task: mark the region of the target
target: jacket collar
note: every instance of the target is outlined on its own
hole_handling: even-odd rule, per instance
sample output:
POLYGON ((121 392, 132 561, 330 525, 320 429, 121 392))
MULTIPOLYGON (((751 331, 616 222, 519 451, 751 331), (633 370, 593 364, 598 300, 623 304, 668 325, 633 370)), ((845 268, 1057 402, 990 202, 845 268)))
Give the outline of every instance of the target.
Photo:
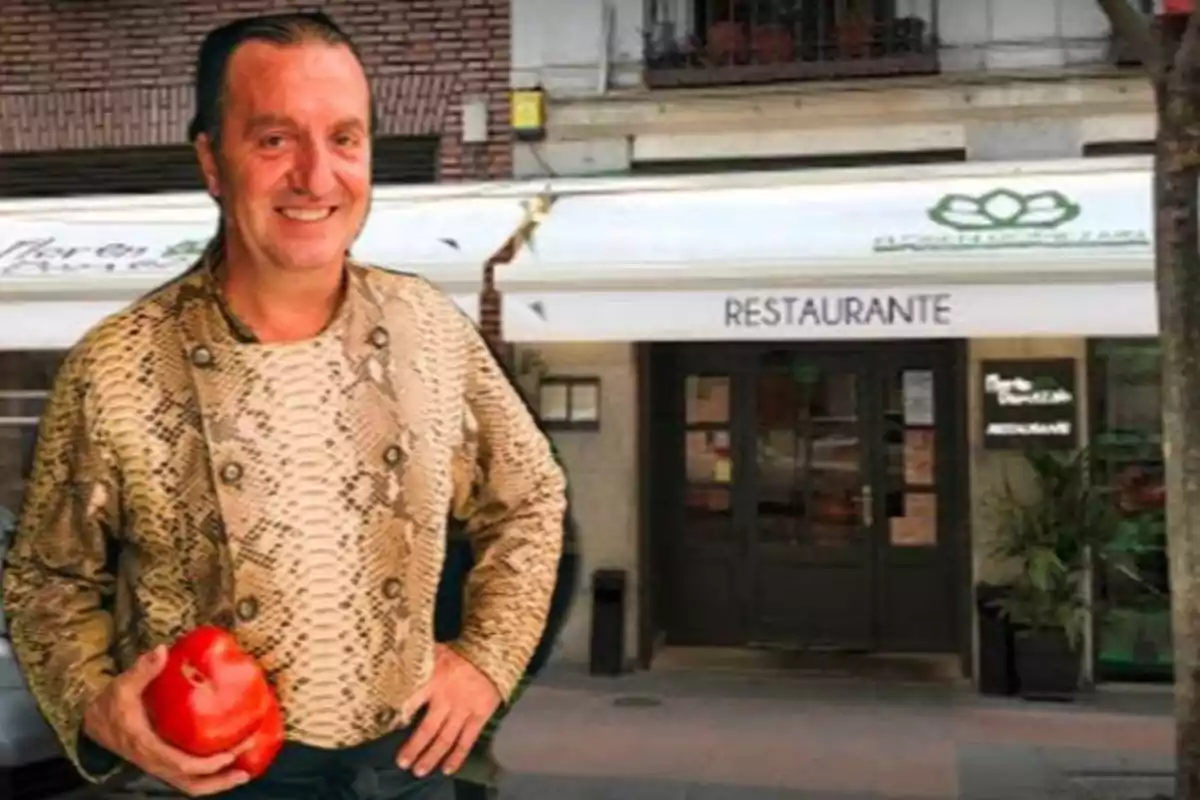
MULTIPOLYGON (((184 292, 187 302, 179 309, 181 313, 194 313, 204 310, 213 317, 211 334, 241 344, 253 344, 258 342, 258 338, 250 327, 238 318, 230 306, 221 288, 223 271, 225 267, 224 238, 219 232, 208 243, 198 259, 182 278, 190 291, 184 292)), ((366 276, 366 268, 347 256, 342 306, 335 313, 335 320, 349 310, 344 306, 355 303, 355 298, 371 301, 370 306, 377 306, 366 276)))
MULTIPOLYGON (((229 307, 220 288, 220 277, 224 262, 223 239, 219 234, 211 240, 193 266, 181 277, 175 301, 175 312, 189 360, 195 367, 211 366, 215 350, 231 344, 253 344, 258 340, 248 326, 241 322, 229 307)), ((379 357, 388 351, 394 337, 384 313, 384 299, 370 276, 371 268, 346 257, 346 285, 342 305, 337 313, 340 318, 346 356, 355 364, 373 355, 379 357)))

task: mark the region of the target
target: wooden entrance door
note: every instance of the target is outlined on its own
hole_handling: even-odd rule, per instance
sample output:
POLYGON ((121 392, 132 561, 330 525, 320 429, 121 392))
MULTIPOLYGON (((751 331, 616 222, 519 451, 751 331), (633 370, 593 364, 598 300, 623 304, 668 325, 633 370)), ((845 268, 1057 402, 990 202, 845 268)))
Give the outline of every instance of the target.
POLYGON ((970 618, 968 583, 970 544, 967 503, 969 474, 966 426, 966 375, 955 342, 907 343, 874 353, 873 378, 878 403, 873 410, 873 435, 879 443, 871 468, 875 493, 875 649, 889 652, 948 653, 963 649, 970 618))
POLYGON ((656 415, 656 449, 681 456, 658 460, 663 469, 678 464, 678 479, 656 481, 668 506, 660 518, 666 540, 658 551, 665 586, 657 595, 668 642, 698 645, 762 644, 883 651, 952 652, 958 644, 957 499, 964 485, 957 373, 952 344, 820 346, 791 344, 681 347, 673 372, 677 413, 656 415))
POLYGON ((755 353, 749 390, 754 397, 754 417, 747 421, 745 465, 738 478, 751 505, 747 552, 750 577, 749 637, 758 642, 865 649, 873 646, 873 475, 872 398, 869 367, 863 358, 843 358, 834 353, 783 348, 755 353))
POLYGON ((657 515, 656 563, 661 565, 664 579, 655 593, 659 618, 670 645, 741 645, 746 642, 749 581, 747 539, 749 515, 745 485, 734 478, 736 451, 745 449, 743 428, 749 412, 745 370, 722 351, 662 348, 658 359, 659 369, 651 381, 659 386, 654 398, 662 413, 650 412, 652 481, 659 489, 648 499, 657 515))

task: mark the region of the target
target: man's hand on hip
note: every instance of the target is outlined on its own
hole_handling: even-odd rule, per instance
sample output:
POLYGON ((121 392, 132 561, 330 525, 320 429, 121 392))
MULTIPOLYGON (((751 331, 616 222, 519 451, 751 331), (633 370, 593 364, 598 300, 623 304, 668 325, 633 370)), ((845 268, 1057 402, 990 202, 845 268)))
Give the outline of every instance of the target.
POLYGON ((402 769, 411 769, 416 776, 423 777, 441 766, 445 773, 453 774, 461 767, 488 721, 500 705, 501 699, 498 689, 482 672, 467 660, 445 645, 437 645, 432 680, 405 704, 409 712, 425 707, 426 713, 421 723, 401 748, 396 761, 402 769))
POLYGON ((240 770, 230 769, 240 751, 236 750, 204 758, 190 756, 163 741, 154 731, 142 701, 142 693, 164 667, 167 661, 165 648, 160 647, 141 656, 134 666, 114 679, 90 704, 84 713, 84 731, 91 740, 150 775, 191 796, 203 796, 227 791, 247 781, 249 776, 240 770))

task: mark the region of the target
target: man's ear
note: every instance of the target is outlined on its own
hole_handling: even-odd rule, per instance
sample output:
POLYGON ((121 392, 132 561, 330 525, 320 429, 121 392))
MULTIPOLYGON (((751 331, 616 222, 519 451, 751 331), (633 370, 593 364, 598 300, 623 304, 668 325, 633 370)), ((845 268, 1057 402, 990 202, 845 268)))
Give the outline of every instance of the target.
POLYGON ((202 133, 197 136, 194 145, 200 168, 208 193, 215 198, 220 198, 220 182, 216 156, 210 136, 206 133, 202 133))

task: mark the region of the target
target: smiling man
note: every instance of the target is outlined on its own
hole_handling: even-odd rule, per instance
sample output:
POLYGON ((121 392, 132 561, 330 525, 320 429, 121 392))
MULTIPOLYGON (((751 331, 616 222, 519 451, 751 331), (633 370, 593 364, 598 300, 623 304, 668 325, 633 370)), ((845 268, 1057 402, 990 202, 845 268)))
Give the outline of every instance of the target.
POLYGON ((484 726, 517 688, 544 633, 563 548, 566 483, 547 440, 474 326, 427 280, 358 264, 346 257, 369 212, 372 106, 368 80, 352 43, 327 17, 317 14, 262 17, 234 22, 211 33, 200 49, 192 137, 209 192, 222 210, 220 230, 194 269, 91 330, 66 359, 42 423, 34 468, 3 585, 14 648, 40 706, 81 771, 113 797, 161 796, 164 792, 243 798, 440 798, 484 726), (200 623, 226 626, 266 668, 285 708, 287 743, 268 773, 252 782, 231 765, 238 751, 197 759, 171 748, 153 734, 140 694, 163 666, 163 647, 200 623), (435 645, 434 606, 445 553, 448 516, 466 529, 475 553, 462 625, 452 642, 435 645))

